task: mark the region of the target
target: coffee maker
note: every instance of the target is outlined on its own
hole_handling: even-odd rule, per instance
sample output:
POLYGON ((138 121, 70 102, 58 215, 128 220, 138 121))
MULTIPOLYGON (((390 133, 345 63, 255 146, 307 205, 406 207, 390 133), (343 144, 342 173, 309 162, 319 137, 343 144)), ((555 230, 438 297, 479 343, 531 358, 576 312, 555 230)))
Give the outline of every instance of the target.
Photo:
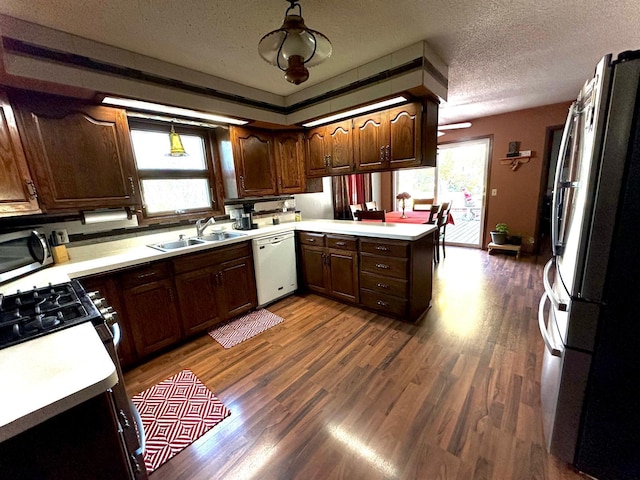
POLYGON ((253 222, 253 212, 254 214, 253 204, 243 204, 243 212, 237 221, 235 228, 241 230, 249 230, 253 228, 257 228, 257 224, 253 222))

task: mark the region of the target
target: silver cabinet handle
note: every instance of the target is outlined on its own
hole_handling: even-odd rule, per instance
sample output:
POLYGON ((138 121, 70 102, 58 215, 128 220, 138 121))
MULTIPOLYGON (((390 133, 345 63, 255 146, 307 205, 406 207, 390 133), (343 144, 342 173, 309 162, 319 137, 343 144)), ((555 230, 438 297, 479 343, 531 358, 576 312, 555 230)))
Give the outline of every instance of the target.
POLYGON ((375 247, 376 250, 383 251, 389 251, 390 249, 388 247, 379 245, 375 247))
POLYGON ((387 145, 386 147, 386 151, 385 158, 386 156, 386 161, 390 161, 390 145, 387 145))
POLYGON ((389 305, 389 303, 387 302, 381 301, 383 300, 378 300, 377 303, 377 305, 385 307, 388 307, 389 305))
POLYGON ((388 269, 392 268, 390 266, 386 264, 376 263, 375 267, 382 269, 388 269))
POLYGON ((243 191, 246 189, 245 184, 245 180, 244 175, 241 175, 240 178, 241 187, 243 191))
POLYGON ((317 240, 313 238, 308 238, 307 240, 309 243, 313 243, 317 240))
POLYGON ((121 419, 121 423, 122 427, 127 429, 130 428, 130 424, 126 414, 123 409, 120 409, 119 412, 118 412, 121 419))
POLYGON ((553 344, 552 340, 549 335, 545 322, 544 315, 544 307, 546 302, 548 298, 546 291, 540 299, 538 315, 538 322, 541 335, 546 347, 551 354, 551 355, 559 357, 562 355, 562 347, 558 347, 553 344))
POLYGON ((347 244, 344 242, 340 241, 335 243, 337 244, 335 245, 340 246, 344 246, 347 244))
POLYGON ((129 176, 128 178, 129 180, 131 192, 131 195, 134 196, 135 194, 135 188, 134 181, 132 176, 129 176))
POLYGON ((559 298, 557 298, 549 281, 549 273, 551 268, 555 262, 555 257, 552 257, 547 263, 544 268, 543 277, 543 282, 545 291, 547 294, 554 307, 561 311, 567 311, 568 305, 564 303, 560 302, 559 298))
POLYGON ((377 283, 377 287, 385 289, 388 289, 389 287, 389 285, 381 283, 377 283))

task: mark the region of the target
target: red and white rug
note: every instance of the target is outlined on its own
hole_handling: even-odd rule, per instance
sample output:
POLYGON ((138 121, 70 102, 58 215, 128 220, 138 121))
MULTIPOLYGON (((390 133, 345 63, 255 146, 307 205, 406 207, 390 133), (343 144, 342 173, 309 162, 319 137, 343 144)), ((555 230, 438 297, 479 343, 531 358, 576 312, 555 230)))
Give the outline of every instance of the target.
POLYGON ((146 446, 144 454, 145 465, 149 474, 223 420, 231 413, 220 401, 190 370, 186 369, 181 372, 133 397, 132 400, 140 413, 146 436, 146 446))
POLYGON ((230 348, 284 321, 284 319, 265 309, 260 309, 249 313, 221 326, 209 331, 209 335, 226 349, 230 348))

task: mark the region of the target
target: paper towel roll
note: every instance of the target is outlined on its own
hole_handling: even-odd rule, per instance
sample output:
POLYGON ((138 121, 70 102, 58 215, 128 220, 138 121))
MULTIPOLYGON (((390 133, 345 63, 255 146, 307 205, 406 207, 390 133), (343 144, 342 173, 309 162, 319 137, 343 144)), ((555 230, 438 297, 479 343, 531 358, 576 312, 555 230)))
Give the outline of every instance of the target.
POLYGON ((120 209, 116 210, 109 210, 99 211, 83 212, 83 224, 89 224, 126 220, 129 218, 128 213, 126 209, 120 209))

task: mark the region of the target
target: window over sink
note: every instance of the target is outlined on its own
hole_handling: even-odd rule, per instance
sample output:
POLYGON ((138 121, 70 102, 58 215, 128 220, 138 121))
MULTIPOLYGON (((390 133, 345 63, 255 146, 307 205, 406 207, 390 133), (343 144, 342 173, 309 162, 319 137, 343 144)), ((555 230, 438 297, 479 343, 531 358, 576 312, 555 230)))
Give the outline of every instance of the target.
POLYGON ((222 202, 216 195, 215 180, 218 163, 214 129, 193 127, 174 124, 175 132, 179 134, 187 156, 172 157, 168 155, 170 149, 169 134, 171 130, 171 124, 141 120, 130 120, 129 124, 137 171, 140 184, 143 206, 143 220, 169 220, 196 217, 217 213, 222 202))

